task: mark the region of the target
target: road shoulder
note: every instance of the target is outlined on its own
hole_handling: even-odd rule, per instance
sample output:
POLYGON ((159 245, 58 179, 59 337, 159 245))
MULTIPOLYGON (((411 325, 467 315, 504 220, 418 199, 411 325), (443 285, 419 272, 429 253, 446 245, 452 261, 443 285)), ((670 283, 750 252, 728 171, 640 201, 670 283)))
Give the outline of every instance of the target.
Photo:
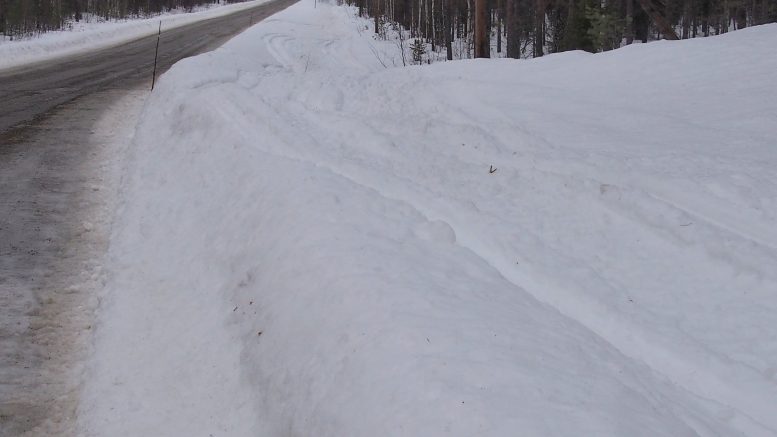
POLYGON ((0 435, 44 436, 72 434, 85 360, 89 353, 94 317, 105 276, 102 267, 107 248, 123 164, 139 113, 149 91, 134 89, 104 91, 80 98, 58 108, 34 126, 4 133, 0 155, 0 242, 0 279, 0 392, 0 435))

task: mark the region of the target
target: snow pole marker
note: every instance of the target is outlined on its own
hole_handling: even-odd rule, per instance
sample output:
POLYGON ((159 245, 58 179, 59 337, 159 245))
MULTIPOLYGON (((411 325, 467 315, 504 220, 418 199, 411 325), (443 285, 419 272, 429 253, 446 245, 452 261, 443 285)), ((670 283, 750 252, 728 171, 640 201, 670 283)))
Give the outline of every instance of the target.
POLYGON ((154 67, 153 69, 152 80, 151 90, 153 91, 155 83, 155 79, 157 66, 158 53, 161 35, 161 30, 162 22, 160 19, 159 26, 158 35, 155 52, 154 67))

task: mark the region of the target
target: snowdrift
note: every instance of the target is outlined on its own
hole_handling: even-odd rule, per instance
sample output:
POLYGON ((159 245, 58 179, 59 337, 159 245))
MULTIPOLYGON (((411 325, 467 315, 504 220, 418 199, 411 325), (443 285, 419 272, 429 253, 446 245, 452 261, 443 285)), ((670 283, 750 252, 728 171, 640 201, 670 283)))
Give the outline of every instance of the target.
POLYGON ((397 436, 401 435, 586 436, 777 436, 777 165, 777 25, 763 26, 708 39, 646 44, 598 55, 567 53, 534 60, 465 61, 387 70, 379 60, 395 47, 373 40, 350 9, 305 0, 244 32, 217 51, 180 62, 164 75, 147 103, 128 160, 109 262, 111 280, 102 298, 92 361, 79 412, 83 435, 202 435, 397 436))

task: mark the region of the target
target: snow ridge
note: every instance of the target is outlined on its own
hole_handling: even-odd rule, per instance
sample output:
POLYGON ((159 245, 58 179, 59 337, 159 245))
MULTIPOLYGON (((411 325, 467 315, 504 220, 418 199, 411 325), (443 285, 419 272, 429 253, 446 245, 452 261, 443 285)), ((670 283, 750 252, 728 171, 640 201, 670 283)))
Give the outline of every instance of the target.
POLYGON ((94 380, 88 383, 81 424, 86 435, 184 435, 203 430, 242 435, 514 435, 518 430, 525 435, 776 436, 777 424, 771 410, 777 395, 777 325, 774 321, 777 249, 776 125, 757 122, 763 114, 777 114, 777 60, 768 55, 777 40, 777 25, 763 26, 703 40, 652 43, 601 54, 567 53, 530 61, 467 61, 387 70, 381 56, 397 48, 372 40, 349 8, 304 1, 250 29, 215 52, 182 61, 162 77, 144 112, 125 184, 125 206, 115 224, 112 275, 95 341, 94 380))

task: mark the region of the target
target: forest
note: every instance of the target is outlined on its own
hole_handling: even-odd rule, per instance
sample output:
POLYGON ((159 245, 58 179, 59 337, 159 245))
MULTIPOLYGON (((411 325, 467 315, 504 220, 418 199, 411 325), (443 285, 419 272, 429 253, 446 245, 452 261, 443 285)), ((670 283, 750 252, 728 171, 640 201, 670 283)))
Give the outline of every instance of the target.
MULTIPOLYGON (((407 33, 407 45, 416 61, 421 62, 424 52, 443 53, 447 59, 496 56, 516 58, 533 57, 570 50, 606 51, 637 41, 645 42, 658 39, 683 39, 715 35, 750 26, 777 21, 777 0, 345 0, 359 9, 359 14, 373 18, 375 34, 385 37, 392 30, 402 40, 407 33), (459 44, 454 54, 454 41, 459 44)), ((0 0, 0 35, 12 39, 63 29, 80 20, 107 20, 149 16, 177 8, 188 10, 200 5, 218 2, 218 0, 0 0)))
POLYGON ((611 50, 637 41, 646 42, 659 39, 684 39, 716 35, 743 28, 777 21, 777 0, 346 0, 358 8, 359 14, 374 19, 374 33, 384 36, 391 31, 410 48, 414 62, 423 62, 425 52, 444 53, 447 59, 494 56, 515 58, 538 57, 545 54, 573 50, 596 52, 611 50))
MULTIPOLYGON (((208 4, 218 3, 220 0, 0 0, 0 34, 8 39, 33 36, 48 31, 66 29, 74 22, 100 20, 111 20, 147 17, 178 8, 190 11, 197 6, 208 4)), ((233 0, 226 0, 227 3, 237 2, 233 0)))

